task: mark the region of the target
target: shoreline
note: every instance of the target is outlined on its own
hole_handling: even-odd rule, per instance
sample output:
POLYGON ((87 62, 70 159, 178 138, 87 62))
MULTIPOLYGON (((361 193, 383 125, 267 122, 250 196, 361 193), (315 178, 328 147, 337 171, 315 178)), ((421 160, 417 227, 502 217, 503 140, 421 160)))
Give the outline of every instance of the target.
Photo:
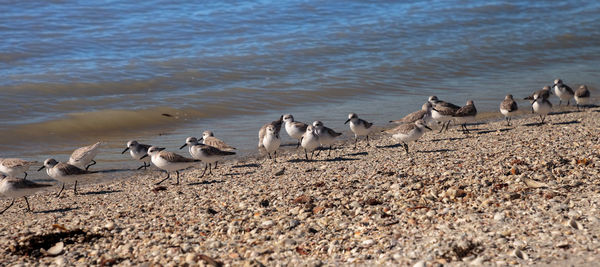
POLYGON ((212 176, 197 179, 203 166, 182 172, 182 185, 172 185, 174 178, 164 183, 165 190, 152 185, 165 175, 156 171, 139 172, 107 182, 83 185, 77 197, 68 186, 64 196, 58 199, 50 192, 36 194, 29 199, 35 213, 25 213, 22 198, 0 218, 2 262, 88 264, 107 262, 137 264, 145 262, 163 264, 202 261, 203 255, 225 264, 240 265, 259 262, 266 265, 279 263, 319 265, 352 264, 391 264, 410 265, 420 262, 456 265, 553 264, 564 262, 592 265, 600 251, 599 237, 590 234, 599 231, 600 184, 592 178, 598 177, 600 112, 595 108, 582 112, 562 112, 548 117, 550 123, 536 127, 537 118, 523 115, 513 118, 513 127, 506 127, 503 120, 473 125, 471 134, 465 135, 452 128, 446 133, 428 132, 417 142, 409 144, 409 155, 390 138, 378 133, 370 139, 371 147, 365 147, 363 138, 358 142, 358 150, 353 150, 352 137, 348 135, 332 154, 332 160, 303 161, 303 153, 289 149, 279 155, 279 164, 254 155, 220 164, 212 176), (32 257, 19 255, 31 237, 59 233, 65 244, 64 252, 56 257, 32 257))

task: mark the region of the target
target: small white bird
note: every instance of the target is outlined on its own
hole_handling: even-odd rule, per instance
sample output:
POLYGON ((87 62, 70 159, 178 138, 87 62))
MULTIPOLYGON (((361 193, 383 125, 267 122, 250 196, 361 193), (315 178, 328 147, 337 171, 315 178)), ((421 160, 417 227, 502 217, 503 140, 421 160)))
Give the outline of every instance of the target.
POLYGON ((286 114, 283 116, 283 120, 285 123, 285 128, 287 133, 290 137, 298 140, 296 149, 300 146, 300 141, 305 132, 308 125, 304 123, 295 121, 293 116, 290 114, 286 114))
POLYGON ((351 130, 355 135, 355 140, 354 149, 356 149, 357 142, 359 136, 366 136, 367 147, 368 145, 369 147, 369 142, 368 137, 369 133, 373 130, 372 126, 373 124, 362 119, 360 119, 356 113, 351 113, 348 115, 348 119, 345 123, 346 125, 349 121, 350 123, 349 125, 351 130))
POLYGON ((0 172, 5 174, 10 177, 16 177, 19 175, 24 173, 24 179, 28 176, 27 172, 32 164, 38 163, 35 161, 29 161, 17 158, 0 158, 0 172))
POLYGON ((314 150, 320 145, 319 141, 319 137, 317 136, 313 127, 314 126, 308 125, 304 134, 301 139, 301 145, 304 149, 307 162, 309 159, 307 152, 310 151, 311 153, 311 161, 314 157, 313 158, 314 150))
POLYGON ((264 137, 262 142, 265 149, 270 160, 271 158, 271 153, 275 154, 273 158, 275 162, 276 161, 277 153, 276 153, 281 143, 280 136, 279 138, 279 133, 275 132, 275 128, 273 125, 269 125, 266 129, 266 134, 264 137))
POLYGON ((203 144, 211 146, 223 151, 231 151, 236 149, 236 148, 225 143, 225 142, 218 138, 214 137, 213 131, 207 130, 203 132, 203 136, 201 137, 199 141, 201 141, 203 144))
POLYGON ((540 125, 544 123, 545 118, 547 114, 549 114, 552 108, 552 104, 546 99, 540 96, 541 95, 536 95, 534 100, 532 104, 533 112, 537 113, 540 117, 541 120, 540 125))
POLYGON ((579 110, 579 106, 584 106, 589 105, 590 101, 590 92, 587 87, 586 85, 581 85, 575 92, 574 98, 575 98, 577 105, 578 110, 579 110))
POLYGON ((0 178, 0 196, 11 198, 13 199, 9 206, 2 210, 0 214, 2 214, 11 207, 14 203, 16 198, 24 197, 25 201, 27 205, 27 211, 31 211, 31 209, 27 197, 28 196, 53 185, 47 184, 42 184, 33 182, 25 179, 17 178, 11 178, 3 175, 0 178))
POLYGON ((258 149, 264 148, 262 142, 266 133, 266 129, 269 125, 273 125, 275 129, 275 132, 279 134, 283 123, 283 116, 284 118, 283 114, 278 120, 273 121, 270 123, 265 124, 260 128, 258 136, 259 140, 258 145, 258 149))
POLYGON ((148 150, 148 154, 151 158, 152 163, 159 168, 167 172, 167 177, 155 184, 158 185, 170 178, 170 172, 175 171, 177 175, 177 186, 179 183, 179 171, 186 169, 200 162, 200 160, 187 158, 173 152, 163 151, 166 148, 155 147, 157 146, 151 146, 148 150))
MULTIPOLYGON (((342 133, 335 132, 335 131, 330 128, 324 126, 323 122, 319 121, 314 121, 312 125, 314 129, 315 134, 318 136, 319 143, 320 143, 322 147, 329 147, 328 151, 328 155, 329 157, 332 149, 333 143, 335 143, 335 138, 342 135, 342 133)), ((317 157, 319 155, 320 151, 317 153, 317 157)))
POLYGON ((62 189, 58 192, 57 197, 59 197, 65 187, 65 183, 69 183, 74 182, 74 194, 77 194, 77 182, 82 179, 84 175, 95 173, 80 168, 76 166, 72 165, 68 163, 58 162, 54 159, 50 158, 44 161, 44 166, 43 166, 37 170, 40 171, 45 168, 48 175, 52 178, 62 183, 62 189))
POLYGON ((97 142, 97 143, 87 146, 76 149, 71 155, 68 163, 72 165, 76 166, 82 169, 88 170, 89 167, 96 164, 94 158, 98 153, 98 149, 101 143, 102 142, 97 142))
POLYGON ((559 106, 561 105, 562 101, 567 101, 567 107, 570 103, 570 99, 574 97, 574 93, 572 89, 569 86, 565 85, 561 79, 555 79, 554 84, 552 87, 553 88, 555 93, 559 98, 559 106))
POLYGON ((465 133, 469 133, 469 131, 467 127, 466 128, 466 124, 472 122, 475 118, 477 114, 477 109, 475 108, 474 101, 472 100, 468 100, 465 106, 464 106, 457 110, 453 117, 456 119, 457 123, 461 124, 462 129, 464 134, 465 133))
POLYGON ((409 153, 408 147, 408 143, 414 141, 418 140, 424 133, 424 129, 432 130, 425 123, 423 120, 418 120, 414 123, 400 125, 392 129, 383 131, 388 134, 391 134, 393 138, 401 142, 402 142, 404 148, 407 154, 409 153))
POLYGON ((505 117, 507 124, 507 126, 511 126, 510 122, 513 115, 517 112, 518 108, 516 101, 514 101, 513 96, 512 94, 508 94, 502 102, 501 101, 500 107, 500 111, 505 117))
POLYGON ((151 166, 150 163, 151 159, 147 157, 148 155, 148 150, 151 146, 152 145, 145 144, 141 144, 134 140, 130 140, 132 141, 128 141, 127 146, 122 152, 122 154, 123 154, 129 150, 130 154, 132 158, 143 162, 143 165, 137 168, 139 170, 142 168, 146 169, 146 168, 151 166))
POLYGON ((210 174, 212 175, 212 170, 211 165, 227 156, 236 154, 235 152, 227 151, 223 151, 217 148, 204 144, 198 142, 197 138, 193 137, 186 138, 186 143, 179 148, 182 149, 187 146, 189 146, 189 152, 191 156, 195 159, 200 160, 205 163, 205 168, 200 178, 204 176, 207 169, 208 168, 210 174))

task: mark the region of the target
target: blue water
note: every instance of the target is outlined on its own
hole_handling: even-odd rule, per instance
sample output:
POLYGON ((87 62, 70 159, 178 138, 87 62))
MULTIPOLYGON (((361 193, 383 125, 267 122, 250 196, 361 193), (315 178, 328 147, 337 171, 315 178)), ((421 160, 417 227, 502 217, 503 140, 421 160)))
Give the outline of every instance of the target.
POLYGON ((186 1, 127 1, 2 1, 0 16, 0 113, 0 148, 9 156, 45 158, 47 154, 63 157, 75 147, 99 140, 107 140, 106 150, 120 148, 129 138, 170 145, 178 143, 182 137, 199 134, 204 129, 216 129, 219 136, 248 153, 255 151, 257 128, 287 112, 307 122, 319 119, 342 130, 347 113, 355 112, 380 125, 419 108, 430 94, 461 105, 473 98, 480 111, 495 112, 505 93, 524 96, 559 77, 573 87, 586 83, 594 91, 600 82, 600 1, 419 1, 410 3, 379 1, 216 1, 201 3, 186 1), (164 118, 163 113, 175 115, 164 118))

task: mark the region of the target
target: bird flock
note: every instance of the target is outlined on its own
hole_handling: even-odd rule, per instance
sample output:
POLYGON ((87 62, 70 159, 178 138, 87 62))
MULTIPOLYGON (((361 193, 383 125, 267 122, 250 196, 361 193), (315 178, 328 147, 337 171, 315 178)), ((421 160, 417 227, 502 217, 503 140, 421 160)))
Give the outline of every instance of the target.
MULTIPOLYGON (((207 173, 212 174, 212 169, 217 167, 218 162, 226 160, 228 156, 235 155, 236 148, 215 137, 212 131, 204 131, 201 138, 188 137, 180 149, 188 147, 189 158, 173 152, 167 151, 162 147, 143 144, 133 140, 127 142, 126 147, 121 154, 128 152, 132 158, 143 163, 137 170, 149 168, 152 164, 166 172, 167 176, 155 184, 160 184, 170 178, 170 172, 176 172, 176 184, 179 184, 179 171, 195 166, 202 161, 205 165, 201 178, 207 173)), ((400 143, 408 155, 409 151, 408 144, 419 139, 427 130, 431 131, 435 128, 440 128, 439 132, 446 131, 452 122, 460 126, 463 133, 469 134, 468 124, 476 121, 477 111, 473 100, 469 100, 461 107, 439 99, 435 96, 430 96, 420 110, 411 113, 400 119, 388 121, 398 126, 382 131, 400 143)), ((283 125, 290 138, 297 140, 296 148, 302 147, 306 161, 314 160, 315 152, 319 147, 316 157, 326 148, 329 158, 337 138, 343 134, 325 126, 323 122, 318 120, 311 124, 295 121, 291 114, 287 114, 274 121, 265 124, 260 128, 258 136, 258 150, 264 152, 268 158, 277 161, 277 151, 281 145, 280 131, 283 125)), ((12 199, 11 204, 0 212, 2 214, 15 203, 15 199, 23 197, 27 205, 27 211, 31 211, 27 197, 52 185, 33 182, 26 179, 29 168, 39 162, 15 158, 0 158, 0 184, 0 195, 12 199), (16 178, 22 174, 24 178, 16 178)), ((77 194, 77 183, 82 177, 99 173, 88 169, 96 163, 94 159, 98 152, 101 142, 79 148, 74 151, 67 162, 59 162, 52 158, 46 159, 37 171, 46 170, 47 175, 63 184, 56 196, 59 197, 67 183, 74 183, 74 193, 77 194)), ((544 123, 546 116, 552 111, 552 104, 549 100, 553 89, 555 94, 559 99, 559 107, 564 101, 568 107, 573 97, 579 110, 581 106, 591 105, 590 92, 586 85, 581 85, 575 92, 560 79, 556 79, 552 86, 545 86, 523 99, 531 102, 531 111, 540 117, 540 125, 544 123)), ((374 128, 372 123, 362 119, 355 113, 350 113, 344 124, 349 124, 349 128, 354 134, 354 148, 356 149, 359 138, 364 137, 369 147, 369 134, 373 133, 374 128)), ((500 104, 500 112, 505 118, 507 126, 511 126, 511 120, 518 110, 518 106, 512 94, 508 94, 500 104)))

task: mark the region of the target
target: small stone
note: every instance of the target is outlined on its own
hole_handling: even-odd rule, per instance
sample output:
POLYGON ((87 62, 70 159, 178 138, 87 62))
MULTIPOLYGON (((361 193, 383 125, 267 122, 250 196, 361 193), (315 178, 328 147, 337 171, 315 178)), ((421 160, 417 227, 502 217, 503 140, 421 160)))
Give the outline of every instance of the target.
POLYGON ((423 260, 422 260, 418 262, 413 265, 413 267, 425 267, 427 266, 425 261, 423 260))
POLYGON ((499 212, 494 215, 493 219, 498 222, 501 222, 505 220, 505 214, 503 212, 499 212))
POLYGON ((114 222, 110 221, 111 222, 106 223, 104 227, 105 229, 109 230, 109 231, 114 229, 115 227, 115 226, 114 222))
POLYGON ((364 240, 362 243, 363 246, 365 247, 369 247, 373 245, 374 243, 375 245, 375 241, 371 239, 366 239, 368 240, 364 240))
POLYGON ((524 260, 528 260, 529 259, 527 254, 523 252, 519 249, 518 248, 513 251, 512 255, 516 257, 524 260))
POLYGON ((262 225, 264 228, 268 228, 274 225, 274 222, 272 220, 269 220, 262 222, 262 225))
POLYGON ((196 263, 196 255, 193 253, 188 253, 186 256, 185 261, 186 263, 191 265, 196 263))

